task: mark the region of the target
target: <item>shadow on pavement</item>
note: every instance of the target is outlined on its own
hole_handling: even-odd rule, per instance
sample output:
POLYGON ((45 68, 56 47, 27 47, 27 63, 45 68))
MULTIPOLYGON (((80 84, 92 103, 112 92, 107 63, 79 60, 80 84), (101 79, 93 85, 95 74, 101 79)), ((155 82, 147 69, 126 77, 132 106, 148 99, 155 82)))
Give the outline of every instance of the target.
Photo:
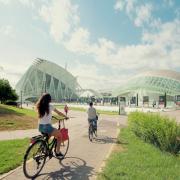
POLYGON ((83 159, 76 157, 68 157, 59 162, 60 166, 60 169, 58 171, 47 173, 49 174, 40 174, 38 177, 45 175, 46 175, 45 179, 62 180, 68 179, 79 180, 88 180, 91 176, 95 175, 95 172, 92 170, 95 168, 86 165, 86 163, 83 159))
POLYGON ((92 142, 92 143, 105 144, 110 144, 117 143, 117 138, 114 138, 106 136, 99 136, 95 138, 94 138, 92 142))

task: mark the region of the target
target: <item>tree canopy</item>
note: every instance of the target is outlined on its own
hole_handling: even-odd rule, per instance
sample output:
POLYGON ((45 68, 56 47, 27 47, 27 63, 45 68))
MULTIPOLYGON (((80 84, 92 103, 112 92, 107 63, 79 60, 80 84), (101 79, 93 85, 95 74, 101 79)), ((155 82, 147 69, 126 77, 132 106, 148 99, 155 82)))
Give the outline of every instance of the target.
POLYGON ((4 103, 10 100, 11 101, 16 101, 18 98, 18 96, 15 91, 10 85, 8 80, 4 79, 0 79, 0 99, 1 103, 4 103))

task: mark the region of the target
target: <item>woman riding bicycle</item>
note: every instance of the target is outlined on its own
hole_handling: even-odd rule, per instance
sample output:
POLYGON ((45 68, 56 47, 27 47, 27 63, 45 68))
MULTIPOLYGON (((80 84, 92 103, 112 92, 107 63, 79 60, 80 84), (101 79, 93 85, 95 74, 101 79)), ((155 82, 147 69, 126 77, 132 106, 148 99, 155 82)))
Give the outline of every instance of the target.
POLYGON ((46 93, 41 96, 36 105, 37 111, 38 111, 39 119, 39 130, 41 133, 45 133, 49 135, 49 136, 53 136, 57 138, 56 156, 59 157, 63 156, 63 155, 60 151, 60 138, 61 140, 60 134, 60 130, 59 130, 55 128, 51 125, 52 113, 52 111, 56 112, 59 116, 62 116, 68 119, 69 118, 55 108, 54 106, 50 104, 51 100, 51 97, 49 93, 46 93))

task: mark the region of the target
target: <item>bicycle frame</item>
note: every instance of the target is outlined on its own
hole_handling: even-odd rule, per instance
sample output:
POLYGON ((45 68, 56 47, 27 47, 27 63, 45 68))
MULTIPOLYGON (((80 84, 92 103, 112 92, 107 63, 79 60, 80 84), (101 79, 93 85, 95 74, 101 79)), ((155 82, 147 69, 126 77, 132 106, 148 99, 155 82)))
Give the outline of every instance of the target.
MULTIPOLYGON (((55 137, 54 137, 52 141, 49 143, 48 142, 49 138, 46 139, 46 144, 48 148, 49 156, 52 154, 52 151, 57 140, 55 137)), ((63 126, 65 127, 64 123, 64 119, 61 120, 57 118, 53 116, 52 118, 59 120, 58 121, 58 130, 62 129, 61 128, 61 121, 63 122, 63 126)))
MULTIPOLYGON (((53 157, 57 157, 53 155, 56 154, 57 140, 55 137, 50 140, 50 136, 47 134, 43 134, 43 133, 40 135, 38 135, 31 138, 31 142, 29 147, 28 147, 24 156, 23 169, 24 175, 28 178, 35 178, 40 172, 44 166, 44 164, 46 163, 46 159, 48 156, 50 160, 53 157), (34 162, 33 166, 27 166, 32 163, 34 162), (30 162, 28 162, 30 158, 31 159, 33 160, 30 162), (36 151, 33 151, 34 150, 36 151)), ((67 142, 67 143, 64 149, 65 151, 63 155, 60 160, 64 159, 69 147, 69 136, 67 142)), ((61 119, 55 118, 59 120, 59 124, 58 128, 60 131, 61 127, 61 123, 62 121, 64 125, 64 119, 61 119)), ((64 145, 64 140, 63 143, 64 145)), ((65 128, 65 125, 64 126, 65 128)))
POLYGON ((95 125, 92 123, 95 123, 94 120, 90 120, 92 121, 89 121, 89 128, 93 128, 92 129, 94 133, 95 130, 95 125), (92 127, 90 127, 90 126, 91 126, 92 127))
MULTIPOLYGON (((45 141, 45 143, 47 147, 48 154, 46 155, 49 156, 51 158, 53 153, 53 149, 55 144, 57 140, 55 137, 53 139, 50 143, 48 142, 50 138, 47 134, 41 134, 43 135, 39 135, 31 138, 31 144, 34 144, 37 140, 41 139, 41 140, 45 141)), ((62 129, 61 128, 61 121, 63 121, 64 128, 65 127, 64 123, 64 119, 61 120, 53 116, 52 118, 57 119, 58 121, 58 130, 62 129)))

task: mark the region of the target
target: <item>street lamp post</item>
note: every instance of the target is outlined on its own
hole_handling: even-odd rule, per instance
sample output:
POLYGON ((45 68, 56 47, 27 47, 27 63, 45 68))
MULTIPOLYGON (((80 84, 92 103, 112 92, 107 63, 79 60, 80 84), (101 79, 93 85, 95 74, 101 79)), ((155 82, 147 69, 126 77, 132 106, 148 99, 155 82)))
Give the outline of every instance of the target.
POLYGON ((165 91, 164 100, 164 108, 166 108, 167 104, 167 96, 165 91))
POLYGON ((119 116, 120 114, 120 97, 118 95, 118 99, 119 111, 119 116))
POLYGON ((21 91, 21 109, 22 107, 22 89, 21 91))

